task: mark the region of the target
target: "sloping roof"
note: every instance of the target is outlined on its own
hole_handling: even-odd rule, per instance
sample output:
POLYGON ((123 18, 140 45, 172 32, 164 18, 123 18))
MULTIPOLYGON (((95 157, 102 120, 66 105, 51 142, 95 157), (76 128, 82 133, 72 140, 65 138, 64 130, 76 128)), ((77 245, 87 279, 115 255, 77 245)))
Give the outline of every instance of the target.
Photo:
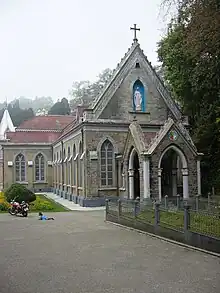
POLYGON ((15 132, 7 132, 7 139, 9 139, 9 143, 51 143, 55 141, 60 135, 60 132, 52 132, 34 131, 17 131, 15 132))
POLYGON ((8 130, 12 132, 16 131, 14 126, 9 113, 7 109, 5 109, 0 125, 0 140, 4 140, 6 138, 5 135, 6 131, 8 130))
POLYGON ((181 134, 183 138, 187 143, 191 149, 194 153, 197 153, 197 151, 196 147, 191 138, 188 131, 181 122, 179 122, 175 123, 172 118, 168 118, 168 119, 165 123, 157 133, 157 134, 152 140, 148 147, 146 154, 152 154, 160 143, 171 128, 173 125, 177 131, 181 134))
POLYGON ((61 131, 76 118, 70 115, 48 115, 46 116, 36 116, 29 120, 24 121, 21 125, 18 126, 16 130, 18 131, 23 130, 54 130, 61 131))

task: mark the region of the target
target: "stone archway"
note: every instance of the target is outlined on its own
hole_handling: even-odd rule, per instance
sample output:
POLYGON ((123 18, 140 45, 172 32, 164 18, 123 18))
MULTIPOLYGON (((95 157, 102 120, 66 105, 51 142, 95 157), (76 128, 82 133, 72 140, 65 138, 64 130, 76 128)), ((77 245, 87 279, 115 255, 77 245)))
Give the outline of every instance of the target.
POLYGON ((158 167, 158 179, 159 199, 166 195, 171 196, 176 196, 178 192, 182 193, 184 199, 189 198, 188 185, 188 164, 185 156, 183 152, 175 145, 171 145, 163 151, 159 160, 158 167), (178 190, 178 182, 182 183, 182 187, 178 190))
POLYGON ((137 151, 133 148, 130 154, 129 161, 129 199, 136 199, 138 196, 140 199, 140 170, 139 172, 140 166, 139 159, 137 151))

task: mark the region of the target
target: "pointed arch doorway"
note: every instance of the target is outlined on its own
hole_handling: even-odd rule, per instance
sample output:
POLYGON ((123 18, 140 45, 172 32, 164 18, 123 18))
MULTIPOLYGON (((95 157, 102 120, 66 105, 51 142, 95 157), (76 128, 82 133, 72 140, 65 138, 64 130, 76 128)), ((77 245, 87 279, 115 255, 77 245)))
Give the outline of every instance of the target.
POLYGON ((140 171, 139 173, 140 166, 139 159, 137 151, 133 148, 130 153, 129 162, 129 175, 128 173, 129 179, 129 199, 135 199, 139 197, 140 199, 140 171))
POLYGON ((179 193, 178 190, 178 176, 181 183, 181 189, 180 193, 184 199, 189 199, 188 172, 188 165, 187 160, 184 154, 181 149, 174 145, 171 145, 163 151, 159 160, 158 167, 158 178, 159 200, 166 195, 170 196, 175 196, 179 193))

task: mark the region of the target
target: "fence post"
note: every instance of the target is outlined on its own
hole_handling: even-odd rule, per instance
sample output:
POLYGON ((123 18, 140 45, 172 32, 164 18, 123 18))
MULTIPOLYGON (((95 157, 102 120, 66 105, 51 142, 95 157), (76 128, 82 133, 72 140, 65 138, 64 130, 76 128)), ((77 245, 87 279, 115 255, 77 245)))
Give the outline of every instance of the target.
POLYGON ((139 202, 140 204, 139 200, 135 200, 134 203, 134 217, 136 218, 140 210, 139 202))
POLYGON ((184 231, 187 232, 189 230, 190 226, 190 206, 186 203, 184 207, 184 231))
POLYGON ((211 197, 211 193, 209 191, 208 196, 208 211, 210 208, 210 203, 211 197))
POLYGON ((106 219, 107 221, 107 216, 109 212, 109 199, 106 199, 105 202, 105 207, 106 207, 105 211, 106 213, 105 212, 106 219))
POLYGON ((200 197, 199 193, 197 196, 196 194, 196 210, 198 213, 199 209, 199 195, 200 197))
POLYGON ((181 209, 180 208, 180 194, 177 194, 177 210, 181 209))
POLYGON ((122 212, 122 208, 121 201, 119 198, 118 203, 118 219, 120 219, 122 212))
POLYGON ((157 202, 155 204, 155 226, 157 226, 159 224, 160 220, 160 209, 159 211, 160 204, 161 203, 157 202))
POLYGON ((168 209, 168 195, 165 195, 165 209, 168 209))

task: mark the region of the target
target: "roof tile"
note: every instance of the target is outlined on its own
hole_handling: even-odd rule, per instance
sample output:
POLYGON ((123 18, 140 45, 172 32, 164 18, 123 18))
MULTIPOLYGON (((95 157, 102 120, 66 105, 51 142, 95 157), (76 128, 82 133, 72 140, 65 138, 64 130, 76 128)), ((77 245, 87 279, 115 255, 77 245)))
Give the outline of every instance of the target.
POLYGON ((15 132, 7 132, 7 139, 9 139, 9 143, 51 143, 55 141, 60 135, 60 133, 58 132, 51 132, 33 131, 19 131, 15 132))
POLYGON ((70 115, 48 115, 46 116, 36 116, 29 120, 27 120, 22 123, 17 128, 17 130, 23 129, 38 130, 62 130, 70 123, 76 118, 70 115))

